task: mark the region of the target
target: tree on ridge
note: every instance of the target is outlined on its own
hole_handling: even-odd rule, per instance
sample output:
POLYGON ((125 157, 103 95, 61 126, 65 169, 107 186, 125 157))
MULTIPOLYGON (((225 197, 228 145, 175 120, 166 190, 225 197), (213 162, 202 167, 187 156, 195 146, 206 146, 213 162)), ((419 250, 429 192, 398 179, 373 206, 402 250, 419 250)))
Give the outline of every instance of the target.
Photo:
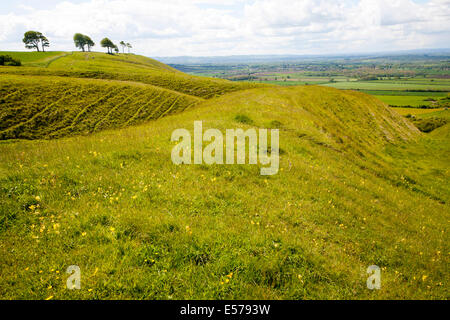
POLYGON ((92 47, 95 46, 95 42, 88 36, 85 36, 86 45, 87 45, 89 53, 90 52, 92 47))
POLYGON ((80 49, 84 52, 85 52, 86 39, 84 35, 80 33, 76 33, 73 38, 74 42, 76 47, 80 49))
POLYGON ((124 50, 127 45, 126 44, 124 41, 121 41, 120 44, 122 48, 123 54, 124 52, 124 50))
POLYGON ((25 43, 25 47, 28 49, 36 49, 38 53, 39 51, 40 53, 39 44, 41 44, 43 52, 44 50, 45 52, 45 47, 49 47, 49 42, 47 38, 40 32, 34 31, 26 31, 24 35, 23 42, 25 43))
POLYGON ((81 34, 82 33, 76 33, 74 36, 74 40, 75 46, 85 52, 85 46, 87 46, 89 53, 92 46, 93 47, 95 44, 89 36, 81 34))
POLYGON ((108 52, 108 54, 112 54, 112 50, 115 48, 115 44, 108 38, 103 38, 105 39, 102 39, 100 44, 101 44, 102 47, 107 48, 108 52))

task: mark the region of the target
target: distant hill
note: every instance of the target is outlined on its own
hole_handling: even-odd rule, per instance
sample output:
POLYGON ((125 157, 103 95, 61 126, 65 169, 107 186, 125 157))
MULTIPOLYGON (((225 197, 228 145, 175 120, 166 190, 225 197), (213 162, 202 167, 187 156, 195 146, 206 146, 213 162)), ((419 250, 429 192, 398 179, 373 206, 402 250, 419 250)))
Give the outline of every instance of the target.
POLYGON ((156 60, 172 65, 178 65, 219 64, 247 64, 270 63, 291 63, 313 61, 344 61, 375 60, 383 60, 387 59, 395 61, 404 60, 406 57, 409 61, 420 60, 425 57, 428 59, 450 59, 450 49, 422 49, 420 50, 409 50, 385 52, 341 54, 307 54, 299 55, 295 54, 285 55, 240 55, 218 56, 191 56, 155 57, 156 60))

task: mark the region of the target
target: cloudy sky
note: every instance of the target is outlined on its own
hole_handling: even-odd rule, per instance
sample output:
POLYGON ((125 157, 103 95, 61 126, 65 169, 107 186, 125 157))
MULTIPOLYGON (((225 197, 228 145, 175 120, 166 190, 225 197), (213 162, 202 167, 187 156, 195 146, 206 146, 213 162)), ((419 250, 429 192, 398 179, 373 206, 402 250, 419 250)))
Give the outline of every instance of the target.
POLYGON ((20 0, 14 1, 0 0, 0 50, 25 50, 21 40, 26 30, 39 30, 50 39, 52 50, 75 50, 72 39, 74 33, 79 32, 89 35, 97 43, 96 50, 102 50, 98 44, 105 35, 116 42, 124 40, 133 44, 134 52, 150 56, 172 56, 189 55, 198 56, 252 54, 324 54, 370 52, 430 48, 450 48, 450 0, 256 0, 248 1, 226 0, 20 0))

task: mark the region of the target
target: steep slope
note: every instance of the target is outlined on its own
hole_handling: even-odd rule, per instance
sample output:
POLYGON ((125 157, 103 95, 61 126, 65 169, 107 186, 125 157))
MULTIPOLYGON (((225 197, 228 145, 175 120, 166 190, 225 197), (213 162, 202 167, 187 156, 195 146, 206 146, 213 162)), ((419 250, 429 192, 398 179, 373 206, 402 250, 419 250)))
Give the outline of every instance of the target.
POLYGON ((158 87, 136 83, 128 83, 119 81, 83 80, 71 78, 51 77, 21 76, 10 75, 1 77, 0 84, 0 139, 23 139, 54 138, 77 133, 90 133, 104 129, 121 127, 159 118, 169 114, 182 111, 201 101, 201 99, 158 87))
POLYGON ((362 94, 309 86, 296 88, 268 88, 240 91, 200 103, 184 112, 138 126, 55 140, 5 142, 0 144, 0 264, 0 298, 108 299, 119 298, 156 299, 250 299, 379 299, 448 298, 448 235, 449 207, 448 134, 442 143, 431 144, 408 122, 377 100, 362 94), (280 172, 272 176, 260 176, 259 165, 173 165, 170 153, 174 145, 170 140, 173 130, 184 127, 192 132, 194 120, 203 120, 204 129, 216 128, 223 132, 230 128, 280 128, 280 172), (66 290, 64 273, 68 264, 81 267, 83 278, 82 290, 66 290), (374 264, 381 267, 382 290, 367 290, 367 267, 374 264))
POLYGON ((58 52, 54 53, 10 53, 11 55, 24 58, 31 67, 0 67, 0 139, 18 139, 56 138, 66 135, 95 132, 104 129, 121 127, 159 118, 168 114, 182 111, 203 100, 231 92, 258 86, 254 84, 237 83, 209 78, 189 76, 153 59, 130 54, 110 55, 102 53, 71 53, 58 52))

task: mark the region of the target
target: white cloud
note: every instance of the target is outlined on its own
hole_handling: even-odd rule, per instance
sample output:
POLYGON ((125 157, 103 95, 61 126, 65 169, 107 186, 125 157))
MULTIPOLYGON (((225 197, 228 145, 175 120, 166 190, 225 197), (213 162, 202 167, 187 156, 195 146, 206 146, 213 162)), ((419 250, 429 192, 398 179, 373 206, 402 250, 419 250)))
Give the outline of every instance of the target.
POLYGON ((172 0, 91 0, 80 3, 73 3, 68 0, 44 10, 34 9, 23 3, 19 3, 22 9, 19 13, 0 14, 0 50, 15 50, 24 49, 21 41, 23 33, 28 30, 40 30, 51 40, 52 50, 75 50, 71 39, 74 33, 79 32, 89 34, 97 43, 106 36, 117 42, 124 40, 133 43, 135 52, 151 56, 172 55, 200 55, 296 53, 326 53, 413 49, 425 47, 446 47, 450 41, 450 0, 432 0, 426 3, 420 3, 409 0, 352 0, 344 1, 322 0, 256 0, 245 3, 237 0, 196 0, 192 1, 172 0))

